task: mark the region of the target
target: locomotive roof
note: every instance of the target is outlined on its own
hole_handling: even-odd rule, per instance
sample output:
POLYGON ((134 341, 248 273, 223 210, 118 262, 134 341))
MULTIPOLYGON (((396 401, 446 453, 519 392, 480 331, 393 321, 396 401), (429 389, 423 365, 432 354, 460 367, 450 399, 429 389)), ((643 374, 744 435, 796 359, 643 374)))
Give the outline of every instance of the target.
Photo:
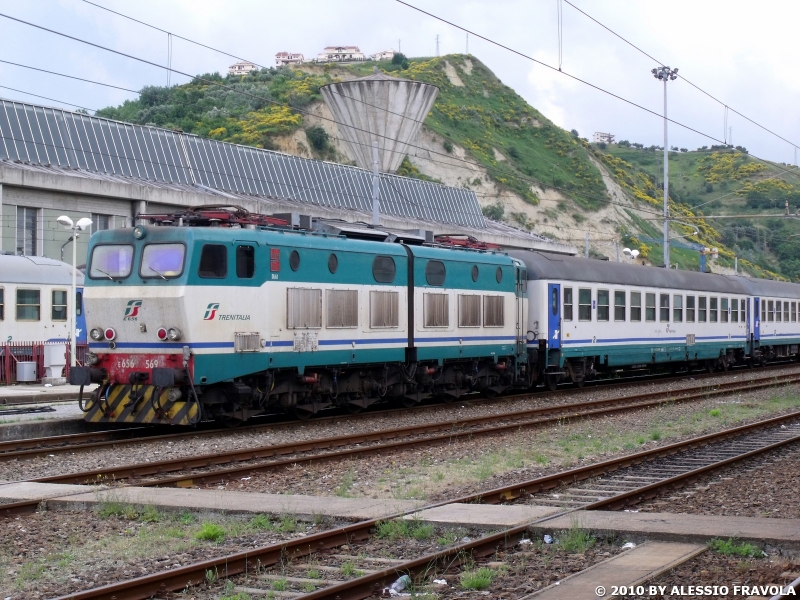
MULTIPOLYGON (((768 284, 780 283, 762 280, 749 281, 745 278, 644 266, 521 250, 510 250, 509 254, 525 262, 528 270, 528 280, 568 280, 583 282, 662 288, 748 295, 773 295, 770 287, 758 287, 761 283, 768 284)), ((800 287, 794 286, 794 295, 798 294, 800 287)), ((787 290, 783 287, 781 295, 785 295, 787 290)))
MULTIPOLYGON (((49 258, 34 256, 0 255, 0 283, 48 285, 71 285, 72 279, 72 268, 69 264, 49 258)), ((76 280, 77 285, 83 286, 84 275, 78 270, 76 280)))

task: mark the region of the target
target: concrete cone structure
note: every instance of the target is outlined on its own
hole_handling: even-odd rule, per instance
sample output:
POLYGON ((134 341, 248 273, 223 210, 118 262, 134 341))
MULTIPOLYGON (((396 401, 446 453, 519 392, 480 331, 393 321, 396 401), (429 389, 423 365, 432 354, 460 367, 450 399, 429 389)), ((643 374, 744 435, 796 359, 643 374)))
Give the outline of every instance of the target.
POLYGON ((373 165, 372 143, 377 139, 379 151, 379 169, 383 172, 396 172, 438 95, 439 87, 421 82, 392 77, 379 72, 376 67, 374 75, 345 82, 327 84, 321 88, 324 100, 337 122, 340 133, 347 140, 358 166, 365 169, 371 169, 373 165))

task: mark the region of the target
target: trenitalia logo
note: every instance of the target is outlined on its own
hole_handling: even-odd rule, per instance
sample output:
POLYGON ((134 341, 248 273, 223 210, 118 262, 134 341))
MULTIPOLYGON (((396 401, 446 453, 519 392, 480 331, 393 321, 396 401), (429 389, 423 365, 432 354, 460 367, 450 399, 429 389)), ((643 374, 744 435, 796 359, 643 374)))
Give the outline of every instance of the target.
POLYGON ((206 311, 203 320, 213 320, 216 316, 216 314, 219 309, 220 303, 208 303, 206 311))
POLYGON ((142 300, 131 300, 127 302, 127 303, 124 315, 124 320, 135 320, 139 313, 139 309, 142 305, 142 300))

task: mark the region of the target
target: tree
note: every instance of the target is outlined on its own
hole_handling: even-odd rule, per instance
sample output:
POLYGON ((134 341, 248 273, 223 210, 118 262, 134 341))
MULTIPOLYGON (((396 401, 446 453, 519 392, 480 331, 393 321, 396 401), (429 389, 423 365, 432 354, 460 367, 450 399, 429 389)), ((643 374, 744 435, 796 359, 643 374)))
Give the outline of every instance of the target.
POLYGON ((399 52, 394 53, 391 63, 397 65, 402 65, 404 62, 407 63, 407 57, 403 54, 399 52))
POLYGON ((499 201, 497 203, 490 205, 482 207, 482 212, 484 216, 490 219, 495 221, 499 221, 503 218, 504 214, 504 209, 503 205, 499 201))
POLYGON ((327 132, 323 127, 316 125, 306 130, 306 135, 309 142, 317 151, 324 151, 328 145, 329 137, 327 132))
POLYGON ((620 140, 622 141, 618 142, 618 146, 625 147, 629 147, 631 146, 631 142, 627 140, 620 140))
POLYGON ((576 129, 572 129, 570 132, 575 138, 580 137, 579 133, 576 129))

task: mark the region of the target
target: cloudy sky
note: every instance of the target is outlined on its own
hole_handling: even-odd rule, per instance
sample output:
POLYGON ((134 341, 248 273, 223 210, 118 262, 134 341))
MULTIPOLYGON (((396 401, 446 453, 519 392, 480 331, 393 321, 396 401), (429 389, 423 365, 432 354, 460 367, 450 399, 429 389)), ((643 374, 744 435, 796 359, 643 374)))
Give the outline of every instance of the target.
MULTIPOLYGON (((798 47, 794 40, 800 16, 800 2, 766 0, 756 4, 739 0, 657 0, 642 2, 615 0, 571 0, 575 5, 660 61, 680 69, 680 74, 730 107, 794 143, 800 144, 798 47)), ((466 33, 391 0, 96 0, 97 3, 174 33, 270 67, 277 51, 300 52, 311 58, 326 45, 358 45, 366 54, 399 46, 407 56, 435 56, 437 34, 440 54, 466 52, 466 33)), ((566 129, 576 129, 586 138, 599 130, 648 145, 663 143, 662 119, 474 36, 469 36, 469 51, 537 109, 566 129)), ((649 72, 657 64, 562 1, 562 70, 662 115, 663 87, 649 72)), ((0 17, 0 59, 138 90, 144 85, 167 85, 166 71, 0 17)), ((409 0, 409 3, 545 63, 559 66, 558 0, 409 0)), ((0 0, 0 12, 160 64, 167 62, 167 35, 110 13, 80 0, 0 0)), ((67 101, 93 110, 137 97, 134 93, 92 85, 0 63, 0 85, 52 98, 46 101, 0 87, 0 96, 52 105, 67 101)), ((669 84, 669 117, 722 141, 725 137, 725 108, 681 79, 669 84)), ((795 147, 733 113, 728 114, 733 144, 746 146, 753 154, 776 161, 794 163, 795 147)), ((174 38, 172 67, 190 74, 224 71, 233 59, 174 38)), ((692 148, 718 142, 673 124, 669 145, 692 148)), ((188 78, 173 74, 170 83, 184 83, 188 78)))

